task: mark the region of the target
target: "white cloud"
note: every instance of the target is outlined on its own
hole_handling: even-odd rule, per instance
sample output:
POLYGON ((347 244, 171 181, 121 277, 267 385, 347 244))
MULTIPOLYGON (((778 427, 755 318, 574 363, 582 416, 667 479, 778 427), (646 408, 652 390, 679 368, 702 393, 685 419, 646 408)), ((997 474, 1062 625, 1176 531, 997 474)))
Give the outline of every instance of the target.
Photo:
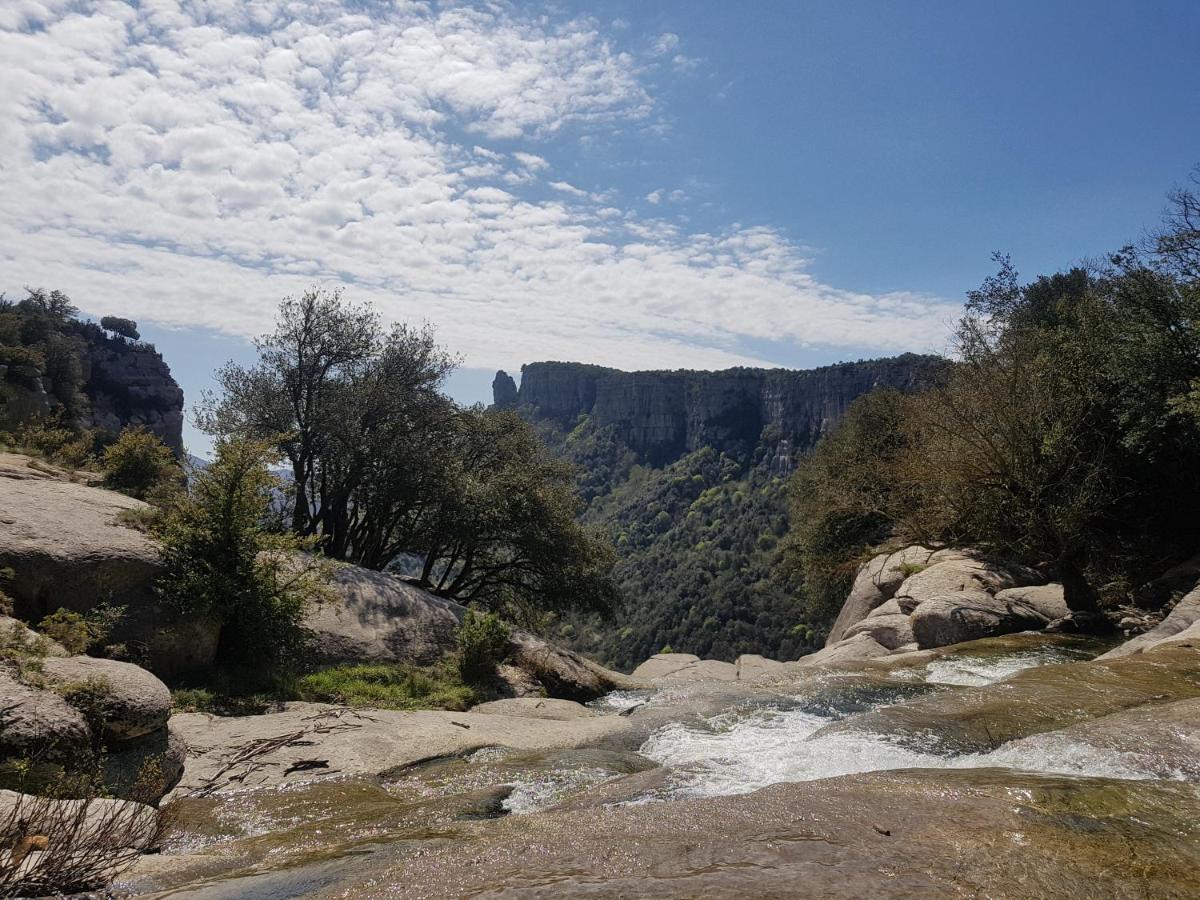
MULTIPOLYGON (((611 190, 589 193, 563 180, 545 182, 559 197, 525 189, 553 169, 547 136, 567 133, 578 137, 653 116, 654 102, 639 79, 640 66, 590 20, 542 22, 509 12, 407 4, 353 7, 329 0, 178 5, 167 0, 135 6, 82 0, 23 0, 0 11, 0 57, 5 60, 0 110, 6 136, 0 143, 0 290, 35 284, 64 289, 93 314, 117 313, 160 324, 253 335, 269 326, 277 298, 316 283, 347 284, 352 297, 374 301, 389 318, 438 322, 444 340, 473 366, 509 366, 537 358, 574 358, 630 367, 721 366, 762 362, 738 348, 759 339, 889 351, 941 346, 953 306, 906 293, 870 295, 838 290, 811 277, 803 249, 772 228, 734 225, 713 233, 691 233, 676 220, 642 218, 611 190)), ((659 207, 687 197, 662 188, 645 198, 659 207)))
POLYGON ((664 55, 670 53, 678 47, 680 42, 680 38, 677 34, 670 32, 664 32, 658 36, 654 44, 653 51, 656 55, 664 55))

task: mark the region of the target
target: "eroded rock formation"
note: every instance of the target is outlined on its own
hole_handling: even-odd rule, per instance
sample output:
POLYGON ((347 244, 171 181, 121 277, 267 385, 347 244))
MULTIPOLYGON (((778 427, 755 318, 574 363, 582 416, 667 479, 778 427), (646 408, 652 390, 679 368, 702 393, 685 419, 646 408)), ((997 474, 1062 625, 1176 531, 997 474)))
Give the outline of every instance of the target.
MULTIPOLYGON (((706 445, 737 455, 752 449, 769 429, 799 452, 812 446, 859 396, 881 386, 909 390, 930 377, 945 362, 938 358, 908 354, 894 358, 841 364, 803 371, 738 368, 715 372, 687 371, 627 372, 579 363, 539 362, 522 366, 522 380, 514 402, 569 428, 580 416, 589 415, 596 426, 613 426, 619 438, 653 464, 663 464, 706 445)), ((493 388, 497 407, 514 405, 508 374, 499 372, 493 388)))

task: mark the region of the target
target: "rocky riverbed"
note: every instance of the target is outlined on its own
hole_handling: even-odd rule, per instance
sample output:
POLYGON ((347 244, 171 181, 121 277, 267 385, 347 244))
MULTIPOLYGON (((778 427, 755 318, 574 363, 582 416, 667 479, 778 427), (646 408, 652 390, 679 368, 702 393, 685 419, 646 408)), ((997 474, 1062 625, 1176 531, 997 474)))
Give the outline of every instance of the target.
POLYGON ((176 823, 162 854, 144 857, 120 885, 135 894, 189 897, 495 896, 955 896, 1034 897, 1082 892, 1103 896, 1186 897, 1200 892, 1200 647, 1185 641, 1120 658, 1092 661, 1106 646, 1077 638, 1028 632, 956 645, 919 656, 825 668, 787 664, 750 680, 662 679, 650 689, 614 693, 588 706, 526 698, 460 713, 358 713, 299 705, 279 714, 205 722, 195 715, 172 719, 193 750, 176 798, 176 823), (219 776, 232 746, 289 734, 297 741, 219 776))

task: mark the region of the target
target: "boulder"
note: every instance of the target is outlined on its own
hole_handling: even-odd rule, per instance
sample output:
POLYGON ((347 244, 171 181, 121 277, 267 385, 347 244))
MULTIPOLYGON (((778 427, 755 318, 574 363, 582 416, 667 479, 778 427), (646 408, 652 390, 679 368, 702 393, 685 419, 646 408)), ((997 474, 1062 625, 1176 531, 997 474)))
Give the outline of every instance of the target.
POLYGON ((58 642, 38 633, 19 620, 8 616, 0 615, 0 643, 5 643, 27 647, 39 651, 45 650, 45 655, 55 657, 65 657, 71 655, 58 642))
POLYGON ((714 660, 703 660, 693 654, 673 653, 659 653, 639 665, 632 674, 633 678, 656 682, 668 681, 676 683, 712 681, 738 681, 738 669, 735 664, 714 660))
POLYGON ((1023 586, 1002 590, 996 593, 996 598, 1016 609, 1025 608, 1037 616, 1051 622, 1069 616, 1071 612, 1064 599, 1064 593, 1062 584, 1052 583, 1053 584, 1023 586))
POLYGON ((562 721, 595 716, 594 712, 581 704, 567 700, 548 698, 522 697, 504 699, 488 702, 472 707, 471 712, 476 714, 509 716, 516 717, 562 721))
POLYGON ((929 567, 911 575, 896 589, 895 596, 899 598, 911 598, 919 602, 960 591, 979 591, 992 593, 1008 588, 1038 583, 1039 578, 1036 573, 1025 568, 991 562, 982 558, 963 555, 955 557, 948 555, 932 559, 929 567))
POLYGON ((29 759, 50 764, 72 764, 87 757, 92 747, 92 738, 86 721, 81 713, 53 692, 30 687, 0 671, 0 762, 29 759))
POLYGON ((895 650, 914 641, 914 635, 910 616, 902 613, 888 615, 867 617, 849 629, 846 633, 847 640, 864 633, 889 650, 895 650))
POLYGON ((218 635, 215 624, 176 615, 159 603, 152 586, 160 570, 158 547, 145 533, 120 523, 120 516, 149 508, 141 501, 110 491, 70 481, 65 473, 43 472, 29 461, 24 470, 11 460, 0 468, 0 566, 13 569, 14 576, 4 588, 14 599, 15 615, 26 622, 36 622, 60 608, 84 613, 102 602, 127 608, 110 639, 146 649, 152 669, 166 678, 210 665, 215 655, 218 635))
POLYGON ((765 676, 778 674, 787 670, 784 663, 755 654, 743 654, 736 659, 735 664, 738 681, 752 681, 765 676))
POLYGON ((934 555, 943 551, 935 551, 919 546, 912 546, 903 549, 875 556, 860 568, 845 602, 827 637, 826 646, 831 646, 841 640, 849 629, 876 608, 893 597, 905 578, 911 566, 926 566, 934 555))
POLYGON ((427 592, 395 576, 350 565, 341 565, 335 569, 333 582, 334 600, 315 606, 306 616, 305 625, 311 635, 314 658, 321 663, 331 664, 351 662, 430 665, 456 649, 456 629, 466 610, 458 604, 427 592))
POLYGON ((930 597, 919 604, 910 617, 912 633, 921 649, 936 647, 1008 633, 1044 627, 1051 620, 1030 607, 1020 603, 1009 603, 983 590, 958 590, 960 591, 930 597))
POLYGON ((100 839, 100 845, 106 848, 127 847, 146 850, 160 835, 157 810, 145 804, 119 799, 97 798, 88 800, 72 799, 53 799, 14 792, 9 790, 0 790, 0 825, 7 821, 18 811, 21 818, 27 820, 30 833, 58 835, 73 830, 73 824, 83 814, 77 838, 86 840, 91 834, 100 839))
POLYGON ((1183 597, 1167 617, 1154 628, 1129 640, 1101 656, 1100 659, 1116 658, 1141 653, 1173 640, 1186 639, 1185 634, 1200 622, 1200 585, 1197 585, 1192 591, 1183 597))
POLYGON ((45 681, 61 689, 93 683, 103 686, 89 700, 91 710, 103 723, 103 739, 107 744, 125 742, 165 729, 171 710, 171 696, 167 687, 151 673, 133 664, 112 660, 79 656, 66 658, 49 658, 44 660, 41 674, 45 681))
POLYGON ((187 755, 187 745, 178 730, 165 726, 153 733, 119 749, 110 749, 102 758, 102 776, 105 787, 114 797, 138 800, 142 802, 155 803, 174 788, 182 777, 187 755))
POLYGON ((889 600, 871 612, 867 618, 874 617, 896 615, 909 615, 918 604, 918 601, 909 597, 900 597, 889 600))
POLYGON ((791 665, 805 668, 827 666, 840 666, 848 663, 887 656, 890 652, 888 648, 878 642, 868 634, 860 633, 814 653, 803 657, 791 665))
POLYGON ((547 696, 585 702, 595 699, 614 690, 632 690, 647 686, 635 676, 631 677, 608 669, 572 651, 567 650, 526 632, 516 630, 513 634, 514 649, 508 658, 511 664, 540 683, 547 696))

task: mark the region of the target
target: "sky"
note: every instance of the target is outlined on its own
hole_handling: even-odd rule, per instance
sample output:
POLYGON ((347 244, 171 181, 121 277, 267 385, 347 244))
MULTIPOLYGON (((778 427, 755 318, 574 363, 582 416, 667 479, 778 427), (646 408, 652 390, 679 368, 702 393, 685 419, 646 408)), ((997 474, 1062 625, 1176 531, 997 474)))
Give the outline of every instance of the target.
MULTIPOLYGON (((1168 191, 1200 160, 1200 3, 1014 2, 685 2, 433 3, 377 2, 4 0, 0 16, 0 289, 19 297, 24 285, 62 289, 86 314, 130 316, 161 350, 190 399, 211 385, 211 372, 226 359, 252 360, 251 337, 270 329, 277 300, 310 287, 343 287, 350 298, 374 303, 386 320, 430 323, 463 364, 447 388, 461 402, 488 400, 494 370, 543 359, 577 360, 627 368, 803 367, 907 351, 944 351, 962 296, 994 268, 990 254, 1003 250, 1029 277, 1116 249, 1156 223, 1168 191)), ((189 423, 185 440, 202 453, 208 443, 189 423)))

